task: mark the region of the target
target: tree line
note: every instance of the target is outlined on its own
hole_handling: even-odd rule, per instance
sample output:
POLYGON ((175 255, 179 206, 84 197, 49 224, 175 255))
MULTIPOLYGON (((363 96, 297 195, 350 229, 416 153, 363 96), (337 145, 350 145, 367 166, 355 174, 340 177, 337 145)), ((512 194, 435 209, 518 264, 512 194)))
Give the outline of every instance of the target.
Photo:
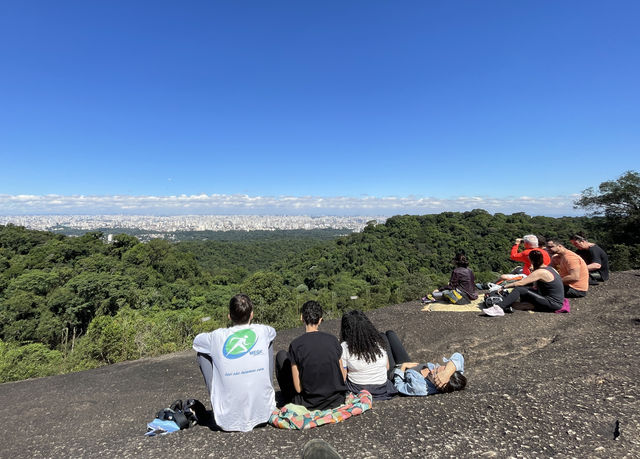
POLYGON ((344 311, 355 307, 365 310, 414 299, 447 282, 456 251, 464 250, 479 281, 490 281, 515 267, 507 256, 514 239, 528 233, 568 240, 575 232, 584 232, 609 253, 613 271, 640 267, 640 242, 637 230, 638 208, 628 203, 625 211, 607 215, 609 193, 621 191, 615 187, 625 177, 622 199, 640 199, 628 189, 640 190, 640 175, 631 172, 601 190, 586 190, 576 204, 594 212, 589 217, 532 217, 523 213, 492 215, 483 210, 417 216, 405 215, 389 218, 383 225, 371 221, 362 232, 328 239, 327 234, 291 233, 256 235, 242 239, 171 243, 157 238, 143 244, 132 235, 118 234, 108 244, 101 232, 89 232, 77 238, 10 225, 0 226, 0 378, 1 382, 80 370, 131 359, 162 354, 188 348, 196 333, 227 325, 228 298, 239 292, 247 293, 255 303, 255 319, 280 329, 298 325, 300 305, 312 298, 322 303, 328 318, 340 316, 344 311))

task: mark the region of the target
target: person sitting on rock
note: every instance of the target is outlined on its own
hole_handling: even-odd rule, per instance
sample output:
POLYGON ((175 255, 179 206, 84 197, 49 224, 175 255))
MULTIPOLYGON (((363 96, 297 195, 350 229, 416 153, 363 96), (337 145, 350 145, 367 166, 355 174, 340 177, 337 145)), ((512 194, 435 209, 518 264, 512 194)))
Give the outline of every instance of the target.
POLYGON ((346 388, 341 368, 341 358, 343 350, 336 337, 332 335, 319 330, 323 313, 321 305, 315 301, 308 301, 302 305, 301 318, 305 325, 305 333, 292 341, 288 352, 281 349, 276 356, 276 375, 284 403, 292 403, 303 406, 311 410, 336 408, 344 403, 346 388))
POLYGON ((459 353, 455 353, 448 359, 443 357, 443 365, 435 363, 424 363, 412 362, 408 354, 397 335, 394 331, 390 330, 385 333, 390 351, 389 360, 391 368, 389 376, 398 392, 404 395, 413 396, 425 396, 440 393, 447 393, 459 390, 463 390, 466 386, 467 380, 464 374, 464 357, 459 353))
POLYGON ((608 256, 604 250, 594 243, 589 242, 584 235, 578 233, 573 236, 570 241, 578 250, 575 252, 586 262, 588 271, 589 271, 590 285, 596 285, 609 279, 609 271, 608 256))
POLYGON ((502 274, 495 283, 488 283, 477 286, 493 291, 497 290, 501 287, 512 287, 514 283, 527 277, 532 271, 532 266, 528 256, 533 251, 541 251, 545 265, 549 265, 551 258, 549 252, 543 248, 539 247, 539 240, 545 241, 544 237, 533 235, 526 235, 522 238, 517 238, 511 250, 510 259, 515 261, 522 262, 524 266, 519 266, 513 270, 508 274, 502 274), (520 246, 524 241, 524 250, 519 251, 520 246))
POLYGON ((468 268, 469 263, 468 259, 463 251, 459 251, 452 261, 455 267, 450 277, 449 283, 445 286, 435 290, 433 292, 422 299, 422 303, 429 303, 446 297, 450 302, 457 304, 468 304, 473 300, 478 298, 474 274, 472 270, 468 268))
MULTIPOLYGON (((538 247, 548 255, 550 260, 553 254, 547 249, 546 244, 546 237, 541 235, 537 235, 538 241, 538 247)), ((548 264, 551 262, 547 263, 548 264)))
POLYGON ((548 312, 559 310, 563 307, 564 293, 564 287, 559 273, 553 268, 546 265, 541 251, 530 251, 529 258, 534 270, 530 275, 509 285, 515 288, 504 298, 502 302, 484 310, 485 314, 493 316, 504 315, 504 312, 513 312, 512 305, 516 302, 521 301, 533 304, 536 310, 548 312))
POLYGON ((510 258, 511 260, 523 263, 522 274, 527 275, 528 276, 531 272, 531 264, 528 256, 531 251, 540 251, 543 255, 545 264, 548 265, 550 262, 550 257, 548 253, 539 247, 538 237, 530 234, 525 236, 522 238, 517 238, 511 249, 510 258), (520 251, 519 250, 521 243, 524 243, 524 250, 520 251))
POLYGON ((342 350, 341 362, 346 385, 351 392, 357 394, 363 389, 370 392, 374 400, 385 400, 389 399, 398 393, 393 384, 386 375, 389 369, 389 361, 386 348, 387 341, 362 311, 352 310, 342 316, 340 335, 342 350))
POLYGON ((275 329, 267 325, 251 324, 253 317, 253 305, 248 295, 240 294, 230 298, 228 319, 234 324, 230 327, 218 329, 212 332, 198 334, 194 339, 193 348, 197 353, 197 359, 210 397, 216 424, 225 431, 250 431, 257 425, 266 423, 275 407, 275 394, 272 383, 273 365, 272 343, 276 335, 275 329))
POLYGON ((589 288, 589 272, 586 263, 580 256, 568 249, 563 245, 552 238, 548 238, 547 243, 547 247, 553 255, 550 266, 554 267, 560 275, 565 288, 564 296, 567 298, 580 298, 586 296, 589 288))

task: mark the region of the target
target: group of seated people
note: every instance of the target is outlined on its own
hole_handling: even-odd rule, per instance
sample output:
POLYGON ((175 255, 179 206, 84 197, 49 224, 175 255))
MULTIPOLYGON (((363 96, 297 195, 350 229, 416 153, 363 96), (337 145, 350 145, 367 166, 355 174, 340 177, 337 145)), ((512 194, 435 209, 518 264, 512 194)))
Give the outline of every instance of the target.
MULTIPOLYGON (((197 335, 193 344, 211 401, 215 422, 219 428, 229 431, 248 431, 268 421, 277 406, 272 380, 274 369, 281 392, 281 404, 293 403, 311 410, 333 409, 343 404, 347 393, 369 392, 375 400, 387 400, 397 395, 422 396, 465 389, 464 357, 456 352, 441 364, 413 362, 397 335, 391 330, 381 334, 364 313, 356 310, 345 313, 341 321, 340 341, 334 336, 319 330, 323 317, 322 306, 316 301, 307 301, 301 308, 301 319, 305 326, 305 333, 291 342, 288 351, 279 350, 274 363, 273 344, 276 334, 272 327, 253 323, 253 304, 247 295, 239 294, 230 299, 228 317, 234 325, 197 335)), ((544 311, 555 311, 561 308, 565 298, 585 297, 590 284, 607 281, 609 275, 607 254, 599 247, 579 233, 570 239, 578 253, 568 249, 556 239, 549 238, 543 246, 540 238, 530 234, 516 240, 511 251, 511 260, 524 262, 521 278, 514 280, 509 276, 504 276, 512 290, 501 300, 500 311, 510 310, 515 301, 525 301, 544 311)), ((460 251, 453 260, 455 267, 448 285, 433 292, 427 300, 431 301, 445 296, 454 302, 478 299, 477 286, 466 255, 460 251)))
POLYGON ((590 285, 605 281, 609 278, 608 256, 599 246, 590 242, 581 234, 576 234, 569 240, 578 250, 574 252, 565 247, 560 241, 554 238, 548 238, 544 247, 539 247, 540 238, 529 234, 520 239, 516 239, 511 251, 511 259, 525 262, 522 273, 525 277, 505 285, 513 288, 498 306, 505 312, 512 312, 512 304, 521 301, 532 304, 536 310, 554 312, 561 309, 565 298, 580 298, 586 296, 590 285), (521 241, 524 242, 524 250, 519 251, 521 241))
MULTIPOLYGON (((543 311, 556 311, 561 309, 565 298, 578 298, 586 296, 590 285, 594 285, 608 280, 609 276, 608 257, 604 250, 594 243, 588 241, 583 234, 575 234, 569 241, 578 250, 574 252, 567 248, 556 238, 545 239, 534 235, 529 235, 516 239, 511 249, 510 259, 524 264, 516 273, 502 275, 497 283, 503 288, 513 288, 498 306, 501 311, 497 311, 494 306, 485 310, 489 315, 493 312, 512 312, 512 305, 520 301, 532 304, 535 309, 543 311)), ((445 297, 456 304, 464 304, 478 298, 477 288, 482 286, 475 283, 473 272, 468 267, 469 262, 464 252, 459 252, 453 261, 456 267, 452 273, 449 284, 436 290, 422 300, 427 303, 445 297)))
MULTIPOLYGON (((311 410, 333 409, 343 404, 347 394, 368 390, 374 400, 387 400, 397 395, 422 396, 465 389, 464 357, 456 352, 441 364, 412 362, 395 331, 380 333, 364 313, 357 310, 347 312, 342 317, 340 341, 333 335, 319 330, 323 315, 322 307, 317 301, 308 301, 302 306, 301 317, 306 332, 291 342, 288 351, 280 350, 275 359, 275 374, 281 390, 281 404, 293 403, 311 410)), ((272 377, 274 365, 272 344, 277 332, 272 327, 253 323, 253 305, 247 295, 239 294, 232 298, 229 305, 229 317, 233 326, 197 335, 192 344, 210 397, 216 425, 226 431, 247 431, 267 422, 276 406, 272 377)))

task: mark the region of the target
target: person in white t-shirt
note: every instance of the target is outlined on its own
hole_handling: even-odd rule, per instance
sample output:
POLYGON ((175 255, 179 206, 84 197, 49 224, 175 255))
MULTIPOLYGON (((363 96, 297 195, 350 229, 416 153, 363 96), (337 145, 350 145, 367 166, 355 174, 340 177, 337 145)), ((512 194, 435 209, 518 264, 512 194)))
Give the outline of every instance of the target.
POLYGON ((342 353, 341 359, 343 376, 347 387, 351 392, 356 393, 364 389, 370 392, 375 400, 385 400, 389 399, 398 393, 393 384, 388 378, 389 363, 386 338, 379 332, 364 313, 358 310, 353 310, 343 314, 340 334, 342 353))
POLYGON ((197 353, 197 359, 209 393, 216 424, 225 431, 250 431, 257 425, 266 423, 275 407, 275 394, 272 383, 273 365, 272 343, 276 335, 274 328, 264 325, 250 323, 253 318, 253 306, 248 296, 243 293, 230 298, 228 318, 234 323, 231 327, 197 335, 193 343, 193 348, 197 353))

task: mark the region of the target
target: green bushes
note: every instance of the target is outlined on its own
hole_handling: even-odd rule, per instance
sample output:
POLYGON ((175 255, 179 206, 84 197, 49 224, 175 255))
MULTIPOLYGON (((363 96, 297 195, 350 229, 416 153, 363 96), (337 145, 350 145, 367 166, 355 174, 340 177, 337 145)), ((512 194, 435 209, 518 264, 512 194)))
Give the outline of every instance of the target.
POLYGON ((640 244, 631 245, 623 244, 615 244, 608 252, 608 254, 612 270, 616 271, 633 269, 639 267, 640 267, 640 244))
POLYGON ((78 347, 72 352, 78 352, 82 358, 93 360, 101 364, 109 364, 146 357, 156 356, 189 348, 195 335, 201 332, 217 328, 224 325, 214 320, 203 322, 203 311, 186 309, 178 311, 166 310, 145 312, 133 310, 129 308, 123 308, 114 316, 99 316, 92 321, 85 336, 81 337, 78 342, 78 347))
POLYGON ((44 344, 38 343, 34 343, 21 346, 4 342, 0 339, 0 382, 16 381, 36 377, 48 376, 58 374, 63 360, 61 352, 47 348, 44 344))
POLYGON ((143 312, 124 307, 114 316, 98 316, 91 323, 85 335, 67 343, 61 350, 51 350, 43 343, 35 343, 20 345, 14 342, 0 341, 0 382, 14 381, 29 378, 46 376, 85 369, 130 360, 161 355, 190 348, 196 334, 226 325, 227 324, 216 320, 201 321, 206 310, 156 311, 143 312))

